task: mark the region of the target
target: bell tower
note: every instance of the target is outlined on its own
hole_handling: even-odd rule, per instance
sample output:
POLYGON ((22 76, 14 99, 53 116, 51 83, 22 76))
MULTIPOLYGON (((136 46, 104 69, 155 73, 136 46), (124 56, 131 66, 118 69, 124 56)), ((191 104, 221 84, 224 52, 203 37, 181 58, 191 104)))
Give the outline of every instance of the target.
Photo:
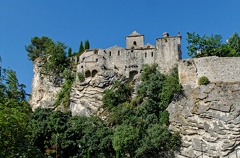
POLYGON ((129 36, 126 36, 126 49, 133 49, 137 48, 144 47, 144 35, 142 35, 138 33, 136 31, 132 32, 129 36))

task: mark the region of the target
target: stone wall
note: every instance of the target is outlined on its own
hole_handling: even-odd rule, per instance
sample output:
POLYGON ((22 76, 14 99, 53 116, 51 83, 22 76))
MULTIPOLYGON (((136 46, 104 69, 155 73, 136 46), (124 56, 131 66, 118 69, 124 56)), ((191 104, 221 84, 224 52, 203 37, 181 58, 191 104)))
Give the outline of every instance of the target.
POLYGON ((215 83, 216 82, 229 82, 231 83, 240 81, 240 58, 238 57, 219 57, 214 56, 210 57, 196 58, 184 60, 179 62, 178 71, 179 69, 179 77, 180 83, 184 86, 188 85, 192 87, 196 87, 198 84, 198 79, 203 76, 206 76, 210 81, 211 82, 215 83))

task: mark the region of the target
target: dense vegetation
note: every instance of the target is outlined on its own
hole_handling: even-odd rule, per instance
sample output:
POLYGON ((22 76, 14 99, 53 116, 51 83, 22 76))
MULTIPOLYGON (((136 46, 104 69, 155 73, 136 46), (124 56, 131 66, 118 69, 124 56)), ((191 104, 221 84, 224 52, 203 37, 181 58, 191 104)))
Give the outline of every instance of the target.
POLYGON ((196 32, 190 33, 188 31, 187 35, 187 39, 188 45, 187 47, 189 56, 198 57, 210 56, 229 57, 240 56, 240 39, 239 35, 235 32, 232 37, 230 37, 227 41, 227 43, 222 43, 222 39, 221 35, 213 35, 207 36, 205 35, 201 37, 200 35, 195 33, 196 32))
POLYGON ((143 66, 142 77, 142 82, 137 89, 137 95, 134 99, 131 96, 133 90, 131 83, 124 84, 118 81, 110 90, 105 90, 104 103, 108 115, 108 119, 104 121, 98 117, 94 116, 89 117, 79 116, 72 116, 70 111, 62 112, 50 109, 37 109, 33 114, 26 100, 26 94, 24 90, 24 85, 19 84, 14 71, 9 70, 5 70, 1 79, 0 90, 1 95, 0 102, 1 113, 0 118, 0 132, 1 136, 0 151, 0 157, 17 157, 21 156, 26 157, 97 157, 101 158, 106 157, 145 157, 149 156, 157 158, 162 151, 169 152, 176 150, 180 147, 180 137, 175 133, 171 133, 168 129, 168 115, 166 108, 176 93, 179 93, 181 89, 177 77, 176 72, 166 75, 161 74, 157 71, 156 66, 143 66))
POLYGON ((107 121, 110 126, 114 127, 113 141, 113 149, 120 155, 126 157, 147 157, 151 155, 151 157, 159 157, 159 153, 166 151, 170 152, 176 150, 180 147, 180 139, 177 133, 171 133, 168 129, 169 122, 168 121, 168 113, 166 109, 168 105, 176 94, 181 93, 181 87, 178 82, 178 77, 175 69, 170 75, 163 75, 156 69, 157 65, 149 66, 145 65, 142 70, 142 77, 141 75, 142 83, 137 88, 137 94, 135 98, 131 98, 131 83, 125 84, 118 83, 111 89, 105 91, 105 95, 103 101, 110 114, 107 121))
POLYGON ((36 155, 41 154, 37 147, 33 146, 30 138, 31 134, 31 128, 29 127, 29 123, 31 120, 31 110, 29 105, 26 99, 26 94, 24 90, 25 86, 21 84, 19 84, 15 72, 11 70, 5 69, 0 79, 0 158, 17 157, 23 156, 26 157, 33 157, 36 155))

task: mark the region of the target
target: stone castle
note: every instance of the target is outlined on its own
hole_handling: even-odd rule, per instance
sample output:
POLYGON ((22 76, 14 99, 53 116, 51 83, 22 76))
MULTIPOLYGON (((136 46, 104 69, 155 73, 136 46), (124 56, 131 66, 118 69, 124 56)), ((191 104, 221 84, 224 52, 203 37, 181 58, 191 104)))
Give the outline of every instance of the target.
POLYGON ((106 70, 114 70, 116 73, 121 74, 131 79, 136 75, 140 73, 142 65, 147 64, 151 65, 157 62, 159 71, 163 73, 168 72, 175 64, 176 66, 181 57, 181 37, 179 32, 177 36, 170 37, 168 33, 164 32, 162 38, 156 38, 156 46, 149 44, 144 45, 144 36, 134 31, 128 36, 126 36, 126 49, 118 46, 114 46, 106 49, 105 50, 101 49, 97 49, 87 50, 79 57, 75 57, 75 61, 77 64, 77 72, 84 73, 86 78, 89 77, 94 77, 98 72, 102 72, 106 70))
MULTIPOLYGON (((183 87, 184 94, 172 102, 168 107, 170 125, 169 128, 173 131, 178 131, 182 138, 182 143, 180 151, 174 156, 177 158, 192 158, 196 157, 211 158, 237 158, 240 154, 240 84, 240 57, 218 57, 214 56, 181 60, 181 38, 180 34, 171 38, 168 33, 163 33, 162 37, 156 39, 156 46, 149 44, 144 45, 144 36, 134 32, 126 37, 126 48, 115 46, 105 49, 98 49, 86 50, 82 55, 74 57, 70 60, 74 60, 77 66, 77 72, 85 73, 85 82, 80 82, 77 78, 71 87, 70 98, 70 105, 68 108, 75 115, 84 115, 88 116, 94 114, 104 112, 102 101, 103 92, 123 76, 128 79, 133 79, 136 75, 141 73, 141 68, 143 64, 150 64, 157 63, 159 71, 164 73, 169 71, 173 66, 178 65, 178 73, 180 83, 183 87), (208 85, 198 85, 198 81, 201 76, 205 76, 212 82, 208 85)), ((29 101, 34 111, 37 107, 46 108, 53 108, 57 95, 61 90, 62 86, 56 86, 51 77, 47 77, 41 73, 42 65, 42 61, 39 59, 34 61, 34 75, 32 85, 32 96, 29 101)))

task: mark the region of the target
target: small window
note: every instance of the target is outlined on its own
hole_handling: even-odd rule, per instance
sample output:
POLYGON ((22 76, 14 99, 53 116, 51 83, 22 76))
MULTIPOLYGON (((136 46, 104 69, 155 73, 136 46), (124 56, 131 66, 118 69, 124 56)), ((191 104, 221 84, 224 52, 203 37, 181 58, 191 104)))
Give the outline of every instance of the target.
POLYGON ((112 55, 110 50, 109 55, 110 57, 112 55))
POLYGON ((145 51, 145 57, 147 57, 147 53, 145 51))
POLYGON ((118 51, 118 57, 120 55, 120 51, 118 51))
POLYGON ((96 62, 98 62, 98 58, 96 58, 96 62))
POLYGON ((80 67, 83 68, 83 65, 80 67))
POLYGON ((137 44, 135 40, 133 43, 133 45, 135 45, 136 47, 137 44))
POLYGON ((153 57, 153 52, 151 52, 151 56, 153 57))

